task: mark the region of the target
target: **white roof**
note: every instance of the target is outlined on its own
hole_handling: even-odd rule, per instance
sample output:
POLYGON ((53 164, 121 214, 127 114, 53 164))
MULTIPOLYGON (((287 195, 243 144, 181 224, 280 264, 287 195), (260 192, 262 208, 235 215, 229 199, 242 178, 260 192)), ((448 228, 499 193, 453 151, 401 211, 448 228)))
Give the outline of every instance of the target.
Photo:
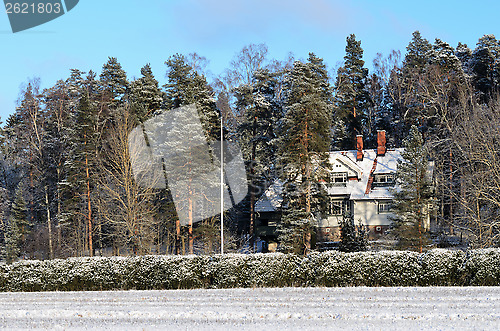
POLYGON ((376 150, 373 149, 363 150, 363 161, 356 161, 356 151, 350 151, 330 152, 330 160, 332 161, 337 158, 341 157, 354 163, 363 170, 359 180, 348 180, 345 187, 341 186, 328 186, 328 195, 347 195, 352 200, 392 199, 392 194, 389 187, 382 187, 372 188, 368 186, 370 176, 374 174, 395 173, 397 168, 397 161, 402 159, 401 152, 403 151, 402 147, 397 149, 389 149, 384 156, 377 156, 376 150))
MULTIPOLYGON (((357 173, 358 179, 353 178, 348 180, 345 186, 339 186, 329 185, 326 190, 330 196, 342 196, 354 200, 392 199, 391 187, 380 187, 372 188, 369 184, 369 177, 374 174, 395 173, 397 168, 398 160, 402 160, 401 152, 403 148, 387 149, 385 156, 377 156, 376 149, 363 150, 363 161, 356 161, 357 151, 353 150, 349 151, 336 151, 330 152, 330 161, 333 165, 337 162, 348 169, 352 173, 357 173)), ((256 204, 255 210, 260 212, 265 211, 274 211, 281 206, 282 200, 282 185, 281 181, 275 181, 266 191, 256 204)), ((332 171, 335 172, 335 166, 332 171)))
POLYGON ((280 180, 276 180, 264 193, 259 200, 255 203, 255 211, 260 212, 270 212, 275 211, 280 208, 283 200, 282 195, 283 184, 280 180))

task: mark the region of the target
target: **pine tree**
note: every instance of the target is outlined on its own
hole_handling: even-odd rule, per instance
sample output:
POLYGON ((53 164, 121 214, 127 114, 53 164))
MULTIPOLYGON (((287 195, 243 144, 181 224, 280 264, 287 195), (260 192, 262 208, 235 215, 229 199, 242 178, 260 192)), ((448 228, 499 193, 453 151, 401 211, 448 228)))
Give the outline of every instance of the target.
POLYGON ((102 71, 100 77, 100 81, 102 88, 102 92, 105 100, 109 101, 109 107, 111 112, 123 102, 129 87, 129 84, 127 80, 126 73, 122 68, 121 64, 117 60, 117 58, 113 57, 109 57, 108 62, 103 65, 102 71))
POLYGON ((66 200, 64 207, 66 217, 72 224, 76 245, 75 249, 80 254, 87 250, 92 257, 94 251, 94 231, 93 227, 95 223, 94 217, 93 196, 93 192, 95 185, 95 176, 97 161, 97 150, 99 146, 99 133, 97 129, 98 122, 96 109, 91 103, 88 93, 84 90, 73 118, 73 124, 69 133, 70 137, 70 145, 66 162, 66 166, 68 169, 64 195, 66 200))
POLYGON ((430 60, 430 64, 438 66, 442 73, 446 75, 449 80, 455 79, 463 81, 464 77, 464 73, 462 68, 462 64, 458 57, 455 55, 456 51, 447 43, 439 39, 436 39, 433 48, 432 57, 430 60))
POLYGON ((412 125, 419 127, 424 125, 424 122, 427 117, 424 103, 422 78, 434 54, 435 54, 429 41, 421 36, 420 31, 414 31, 412 40, 407 47, 407 53, 404 60, 402 73, 403 77, 403 87, 406 97, 406 101, 402 111, 404 112, 403 119, 404 125, 401 129, 400 134, 406 134, 412 125))
POLYGON ((463 72, 465 73, 468 78, 472 73, 470 67, 470 63, 472 56, 472 50, 466 45, 468 44, 463 44, 459 42, 456 48, 455 53, 456 57, 460 60, 462 67, 463 72))
POLYGON ((258 196, 258 192, 263 192, 266 188, 266 182, 265 177, 269 178, 270 172, 276 160, 276 147, 274 142, 277 137, 275 122, 276 124, 280 117, 280 108, 277 103, 275 95, 276 82, 275 77, 268 69, 256 70, 251 84, 242 85, 235 89, 236 103, 237 110, 242 114, 242 119, 237 132, 242 149, 244 157, 247 162, 250 185, 250 195, 249 210, 250 222, 248 231, 251 241, 251 246, 253 247, 255 219, 256 214, 254 209, 258 196))
POLYGON ((395 219, 395 228, 394 232, 399 241, 397 245, 401 248, 422 251, 430 242, 429 233, 427 230, 429 226, 428 222, 433 203, 432 184, 428 175, 428 153, 426 148, 423 143, 423 139, 421 134, 415 126, 412 126, 411 130, 407 138, 404 142, 404 150, 402 153, 403 161, 399 160, 396 174, 396 178, 399 188, 393 189, 394 201, 392 210, 397 216, 395 219))
POLYGON ((220 138, 220 126, 219 122, 220 116, 216 106, 213 91, 207 82, 205 77, 201 75, 188 64, 184 55, 176 54, 166 61, 168 82, 164 87, 166 91, 166 105, 167 109, 172 109, 193 104, 195 104, 199 115, 202 126, 205 130, 208 142, 210 143, 220 138))
POLYGON ((286 114, 281 129, 282 138, 280 142, 280 163, 285 167, 283 176, 284 186, 283 216, 278 229, 281 250, 304 254, 311 250, 312 238, 317 219, 323 211, 324 207, 325 192, 321 184, 327 177, 329 166, 328 153, 330 142, 330 127, 332 112, 330 104, 331 92, 325 67, 321 59, 310 53, 308 63, 295 62, 286 83, 287 94, 285 104, 286 114))
POLYGON ((370 136, 372 132, 372 119, 367 116, 370 100, 367 88, 368 69, 364 68, 363 51, 360 41, 357 41, 355 35, 352 34, 347 37, 346 54, 344 57, 344 66, 338 69, 337 78, 335 85, 335 97, 334 101, 335 109, 335 116, 343 121, 344 128, 336 128, 336 134, 337 138, 336 147, 343 149, 355 149, 355 135, 365 134, 370 136), (341 136, 342 131, 346 133, 346 136, 341 136))
POLYGON ((412 71, 423 72, 429 61, 430 53, 432 50, 432 46, 427 39, 423 38, 418 30, 412 33, 412 39, 408 45, 406 49, 407 53, 404 60, 404 67, 406 71, 412 71))
POLYGON ((435 55, 432 45, 428 40, 422 37, 419 31, 415 31, 412 35, 412 39, 407 46, 407 51, 401 68, 395 68, 389 84, 389 94, 391 97, 388 102, 392 109, 393 133, 396 146, 401 146, 402 142, 413 124, 419 127, 424 126, 428 117, 426 108, 424 95, 426 90, 426 77, 431 60, 435 55))
POLYGON ((485 35, 479 39, 477 46, 473 52, 470 62, 473 75, 473 83, 476 89, 479 92, 480 102, 487 103, 492 93, 497 87, 499 83, 500 73, 500 42, 496 39, 494 35, 485 35))
MULTIPOLYGON (((208 84, 205 77, 201 75, 188 64, 185 56, 180 54, 175 54, 166 61, 168 82, 164 87, 166 91, 166 111, 184 106, 195 105, 203 130, 204 128, 206 141, 210 144, 220 139, 220 115, 217 109, 212 89, 208 84)), ((193 254, 194 242, 192 212, 188 212, 190 220, 187 227, 188 237, 188 247, 189 253, 193 254)), ((191 210, 196 192, 196 188, 188 187, 188 209, 191 210)), ((180 224, 177 218, 176 234, 177 233, 177 245, 179 248, 180 232, 180 224)), ((193 173, 192 163, 189 163, 189 168, 186 173, 193 173)), ((185 151, 190 154, 191 152, 185 151)))

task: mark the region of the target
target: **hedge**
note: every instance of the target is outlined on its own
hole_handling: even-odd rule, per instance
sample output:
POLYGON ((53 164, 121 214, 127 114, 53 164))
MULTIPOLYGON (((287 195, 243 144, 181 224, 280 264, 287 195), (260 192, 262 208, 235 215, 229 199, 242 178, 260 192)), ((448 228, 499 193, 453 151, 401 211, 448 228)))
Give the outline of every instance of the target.
POLYGON ((176 289, 254 287, 325 286, 329 287, 342 286, 500 286, 500 249, 471 250, 466 252, 436 249, 422 254, 404 251, 392 251, 345 253, 334 251, 319 253, 313 253, 305 257, 289 254, 274 253, 270 254, 235 254, 204 256, 158 256, 73 258, 42 261, 27 260, 9 264, 0 263, 0 291, 79 291, 83 290, 176 289))

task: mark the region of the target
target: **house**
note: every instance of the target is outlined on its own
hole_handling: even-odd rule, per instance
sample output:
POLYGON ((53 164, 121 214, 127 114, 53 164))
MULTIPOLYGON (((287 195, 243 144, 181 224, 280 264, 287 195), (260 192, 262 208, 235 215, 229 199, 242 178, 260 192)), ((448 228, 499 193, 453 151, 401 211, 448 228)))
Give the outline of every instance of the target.
MULTIPOLYGON (((377 238, 384 234, 391 225, 391 205, 393 197, 392 190, 395 186, 395 175, 399 160, 402 160, 402 148, 390 149, 386 148, 386 140, 385 131, 377 131, 377 149, 363 149, 363 141, 362 136, 357 136, 356 150, 328 152, 331 165, 330 182, 327 186, 329 202, 326 215, 319 220, 317 232, 317 242, 337 241, 340 237, 339 221, 346 215, 351 215, 356 225, 360 223, 368 228, 370 238, 377 238)), ((256 235, 268 244, 276 241, 276 228, 280 218, 282 198, 282 184, 279 180, 271 185, 257 202, 255 208, 258 215, 256 225, 256 235)), ((428 223, 425 228, 430 228, 428 223)))

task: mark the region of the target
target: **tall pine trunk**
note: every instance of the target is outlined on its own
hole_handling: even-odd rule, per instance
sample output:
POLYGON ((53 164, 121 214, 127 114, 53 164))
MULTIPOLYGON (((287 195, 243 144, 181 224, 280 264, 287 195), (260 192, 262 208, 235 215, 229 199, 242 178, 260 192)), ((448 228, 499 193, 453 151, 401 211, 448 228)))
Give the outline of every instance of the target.
MULTIPOLYGON (((306 204, 305 209, 307 217, 310 217, 311 211, 311 179, 310 168, 311 164, 309 152, 309 136, 308 127, 309 121, 308 114, 308 110, 306 107, 305 140, 305 166, 306 188, 306 204)), ((305 249, 304 253, 307 254, 311 251, 311 233, 309 225, 305 235, 305 249)))
POLYGON ((53 245, 53 241, 52 226, 50 210, 48 192, 48 188, 49 187, 45 186, 45 201, 46 205, 47 221, 48 232, 49 250, 49 258, 52 259, 54 258, 53 245))
MULTIPOLYGON (((88 230, 88 244, 89 254, 92 258, 93 254, 93 245, 92 224, 92 213, 91 209, 90 190, 90 183, 89 166, 88 157, 86 153, 85 160, 86 181, 87 187, 87 193, 86 191, 87 199, 87 206, 88 210, 87 217, 88 224, 87 222, 88 230)), ((84 138, 85 140, 85 146, 87 145, 86 134, 84 138)))
MULTIPOLYGON (((256 201, 255 182, 255 171, 256 147, 256 143, 255 140, 252 144, 252 149, 250 169, 251 182, 250 189, 250 222, 249 226, 250 246, 252 252, 254 251, 254 247, 255 239, 254 235, 255 221, 255 205, 256 201)), ((255 137, 257 133, 257 117, 254 117, 253 128, 253 133, 252 137, 255 137)))

